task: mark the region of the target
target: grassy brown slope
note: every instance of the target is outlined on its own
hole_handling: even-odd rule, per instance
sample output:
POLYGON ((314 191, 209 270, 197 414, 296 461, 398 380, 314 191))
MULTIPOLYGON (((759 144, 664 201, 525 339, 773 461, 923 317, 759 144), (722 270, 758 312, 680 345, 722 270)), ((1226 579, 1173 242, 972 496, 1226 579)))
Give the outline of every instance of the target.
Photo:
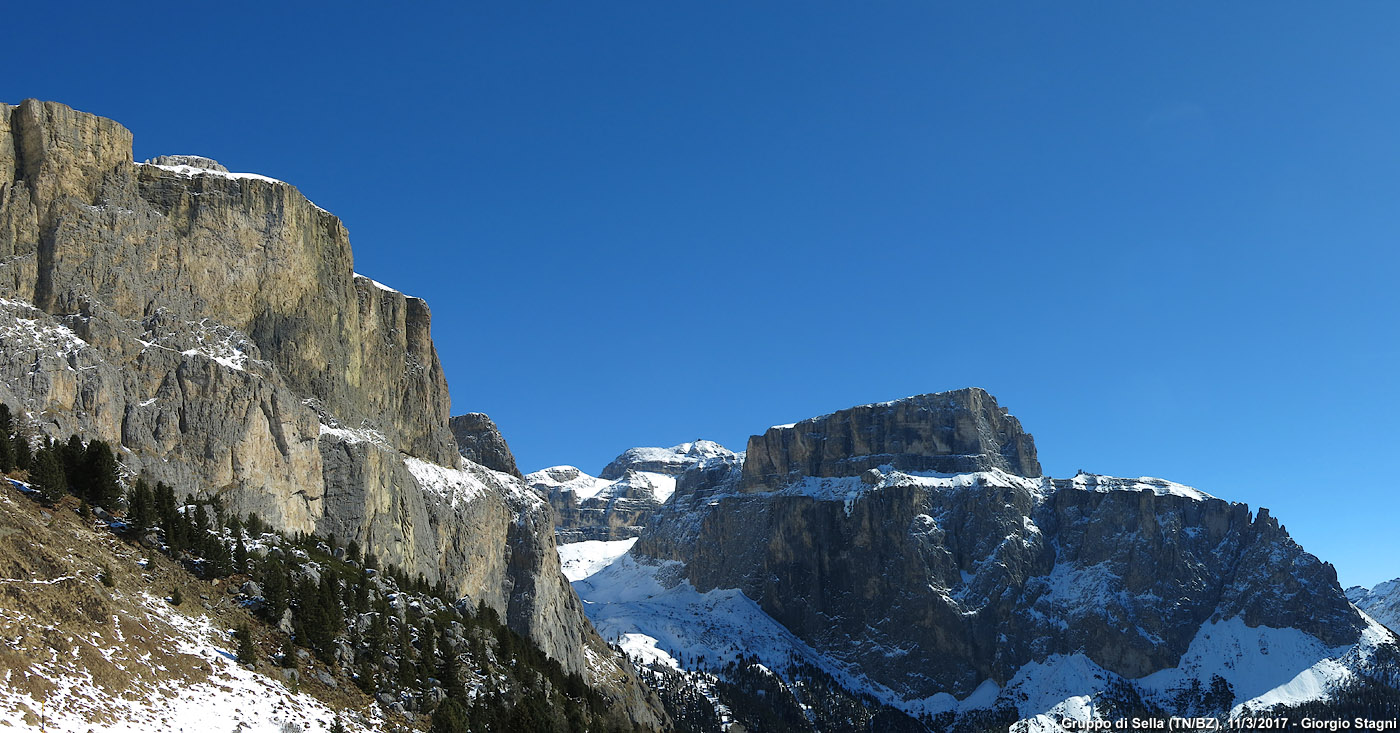
MULTIPOLYGON (((303 661, 299 679, 283 682, 285 673, 266 660, 282 647, 283 637, 259 623, 229 599, 225 589, 242 581, 237 577, 222 581, 201 581, 161 554, 120 540, 100 525, 77 515, 75 498, 66 499, 55 507, 45 507, 16 490, 8 481, 0 481, 0 679, 6 689, 42 703, 50 713, 76 713, 97 726, 119 726, 132 720, 116 720, 109 699, 141 700, 172 696, 180 689, 207 682, 224 689, 207 659, 181 650, 180 638, 188 638, 190 623, 205 617, 216 630, 248 625, 259 649, 257 671, 318 699, 335 709, 365 710, 371 701, 342 676, 333 688, 317 679, 325 669, 303 661), (162 599, 178 588, 184 600, 182 607, 173 610, 162 599), (88 683, 74 687, 70 681, 91 675, 88 683)), ((20 700, 4 716, 37 728, 40 711, 20 700)), ((221 648, 233 651, 233 641, 215 636, 210 639, 221 648)), ((159 718, 147 722, 160 730, 159 718)))

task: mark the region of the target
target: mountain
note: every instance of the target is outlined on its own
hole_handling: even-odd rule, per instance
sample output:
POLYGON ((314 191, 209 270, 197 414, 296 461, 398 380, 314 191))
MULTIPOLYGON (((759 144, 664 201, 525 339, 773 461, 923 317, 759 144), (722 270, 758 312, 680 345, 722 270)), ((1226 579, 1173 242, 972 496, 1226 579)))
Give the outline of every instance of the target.
POLYGON ((636 679, 593 631, 558 565, 549 506, 527 487, 488 439, 465 461, 450 426, 447 384, 430 333, 428 304, 354 272, 348 232, 337 217, 311 203, 289 184, 256 174, 232 173, 206 157, 170 156, 134 163, 131 133, 115 122, 50 102, 27 100, 16 106, 0 105, 0 401, 22 407, 20 418, 31 434, 101 440, 117 447, 125 476, 163 482, 241 515, 254 513, 279 530, 353 540, 388 564, 495 612, 571 672, 582 675, 645 726, 660 722, 636 679))
POLYGON ((1346 596, 1354 605, 1377 621, 1391 629, 1400 628, 1400 578, 1380 583, 1370 589, 1358 586, 1346 589, 1346 596))
MULTIPOLYGON (((819 668, 845 688, 938 728, 966 721, 1025 721, 1033 728, 1050 726, 1062 715, 1083 719, 1138 713, 1224 715, 1317 701, 1356 681, 1382 676, 1375 666, 1395 655, 1395 635, 1355 611, 1338 585, 1334 568, 1303 550, 1272 515, 1161 479, 1079 475, 1061 480, 1041 476, 1032 438, 987 392, 969 389, 861 406, 765 431, 750 438, 745 460, 693 466, 678 476, 676 491, 648 523, 631 550, 574 582, 600 632, 652 666, 711 671, 758 663, 793 684, 790 669, 819 668)), ((794 691, 797 706, 816 704, 794 691)))
POLYGON ((637 537, 645 526, 676 490, 678 477, 705 467, 738 465, 742 457, 711 441, 697 440, 666 448, 642 447, 629 449, 604 467, 596 478, 572 466, 555 466, 531 473, 524 478, 536 492, 548 500, 556 515, 556 535, 559 543, 620 541, 637 537))

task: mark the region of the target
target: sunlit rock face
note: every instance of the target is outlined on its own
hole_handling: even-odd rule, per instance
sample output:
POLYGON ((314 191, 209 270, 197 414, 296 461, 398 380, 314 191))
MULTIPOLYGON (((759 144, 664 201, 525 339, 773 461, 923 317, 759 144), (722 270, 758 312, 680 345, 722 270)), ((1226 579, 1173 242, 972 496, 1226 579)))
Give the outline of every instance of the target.
POLYGON ((769 428, 764 434, 750 437, 744 467, 742 488, 748 492, 774 489, 795 478, 855 476, 868 469, 886 466, 899 470, 962 473, 998 469, 1018 476, 1035 477, 1042 475, 1032 437, 1023 431, 1018 420, 998 405, 993 397, 981 389, 971 388, 944 393, 921 395, 885 403, 859 406, 794 424, 769 428))
POLYGON ((450 428, 448 388, 430 333, 428 304, 354 272, 348 232, 338 218, 309 201, 291 185, 258 174, 232 173, 210 158, 168 155, 135 164, 131 133, 115 122, 50 102, 29 101, 0 107, 0 400, 24 408, 33 429, 62 439, 74 433, 116 444, 128 475, 169 482, 181 493, 218 497, 236 513, 255 512, 276 527, 355 540, 379 557, 469 599, 486 603, 565 666, 610 689, 645 725, 655 721, 631 673, 618 666, 589 624, 558 565, 549 507, 521 482, 505 447, 482 434, 472 461, 464 461, 450 428))

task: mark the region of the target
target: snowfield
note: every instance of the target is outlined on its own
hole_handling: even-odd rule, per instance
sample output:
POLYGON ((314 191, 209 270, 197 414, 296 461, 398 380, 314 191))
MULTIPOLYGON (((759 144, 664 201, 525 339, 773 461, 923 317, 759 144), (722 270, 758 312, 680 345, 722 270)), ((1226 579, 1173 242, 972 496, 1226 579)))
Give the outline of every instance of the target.
POLYGON ((585 579, 595 574, 628 552, 636 542, 637 538, 612 541, 593 540, 557 545, 563 573, 570 582, 585 579))

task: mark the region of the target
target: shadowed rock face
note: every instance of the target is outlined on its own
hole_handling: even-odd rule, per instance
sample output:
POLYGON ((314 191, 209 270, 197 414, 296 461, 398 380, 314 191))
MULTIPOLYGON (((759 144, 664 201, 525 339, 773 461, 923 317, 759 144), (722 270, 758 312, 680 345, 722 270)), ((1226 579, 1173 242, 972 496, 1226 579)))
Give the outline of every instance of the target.
POLYGON ((1018 420, 999 407, 994 397, 976 387, 949 392, 921 395, 891 402, 854 407, 787 426, 776 426, 749 440, 743 474, 744 491, 771 490, 798 476, 823 477, 856 476, 871 468, 888 465, 898 470, 955 473, 999 469, 1019 476, 1036 477, 1042 475, 1032 437, 1023 431, 1018 420))
MULTIPOLYGON (((451 592, 488 604, 564 666, 612 689, 644 725, 660 719, 642 703, 635 676, 610 662, 590 664, 589 658, 613 659, 586 621, 578 600, 559 569, 549 508, 516 478, 463 463, 449 426, 448 388, 431 337, 428 305, 354 273, 348 233, 338 218, 311 203, 290 185, 260 176, 228 173, 206 157, 172 156, 134 164, 131 133, 115 122, 49 102, 27 100, 18 106, 0 105, 0 399, 23 408, 35 429, 62 439, 74 433, 119 445, 124 468, 200 496, 219 495, 234 512, 255 512, 282 530, 333 533, 433 582, 442 577, 451 592)), ((478 431, 478 456, 502 466, 510 451, 478 431)))
POLYGON ((685 577, 701 591, 737 587, 777 621, 827 657, 848 664, 909 700, 945 692, 964 698, 989 678, 1002 686, 1022 667, 1057 654, 1082 653, 1107 670, 1132 680, 1175 665, 1205 622, 1241 618, 1247 625, 1299 629, 1331 646, 1355 643, 1364 624, 1338 586, 1334 569, 1303 550, 1263 508, 1257 512, 1160 479, 1119 479, 1085 474, 1066 480, 1040 478, 1029 437, 981 390, 964 390, 838 412, 752 438, 748 458, 764 467, 725 465, 683 476, 671 501, 661 508, 633 548, 634 557, 683 561, 685 577), (964 476, 916 476, 871 466, 893 464, 924 470, 995 469, 964 476))
POLYGON ((523 478, 517 466, 513 455, 495 423, 485 413, 469 413, 450 418, 449 425, 461 455, 467 459, 489 468, 523 478))

